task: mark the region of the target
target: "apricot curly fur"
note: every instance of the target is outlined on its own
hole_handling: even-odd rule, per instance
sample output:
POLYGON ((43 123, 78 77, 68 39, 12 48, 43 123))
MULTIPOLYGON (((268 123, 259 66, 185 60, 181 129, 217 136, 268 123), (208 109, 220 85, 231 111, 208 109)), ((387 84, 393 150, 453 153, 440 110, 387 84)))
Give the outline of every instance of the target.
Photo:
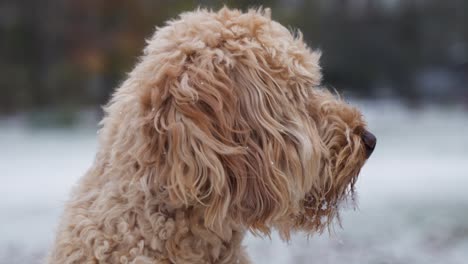
POLYGON ((66 205, 47 263, 251 263, 241 243, 245 233, 268 234, 276 228, 286 240, 293 231, 321 232, 338 214, 338 204, 352 195, 354 183, 366 157, 360 134, 366 127, 359 111, 325 90, 319 88, 321 77, 319 62, 320 53, 309 49, 304 43, 300 33, 294 34, 270 18, 270 11, 261 9, 245 12, 224 8, 217 12, 201 9, 186 13, 159 29, 149 41, 141 59, 124 83, 119 87, 106 107, 99 135, 99 149, 93 165, 79 182, 66 205))

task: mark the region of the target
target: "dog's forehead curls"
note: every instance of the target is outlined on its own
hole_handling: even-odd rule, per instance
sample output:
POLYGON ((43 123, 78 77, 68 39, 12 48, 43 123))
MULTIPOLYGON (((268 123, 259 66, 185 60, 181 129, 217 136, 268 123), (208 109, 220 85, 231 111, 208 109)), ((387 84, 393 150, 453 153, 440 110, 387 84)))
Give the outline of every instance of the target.
POLYGON ((246 229, 258 234, 269 234, 271 229, 277 229, 286 240, 292 231, 303 230, 311 233, 323 231, 338 214, 338 204, 352 196, 359 171, 375 147, 376 139, 367 129, 360 111, 328 91, 320 88, 321 74, 319 63, 320 53, 312 50, 305 44, 300 33, 293 34, 280 24, 271 20, 269 9, 241 11, 224 8, 217 12, 201 9, 187 13, 157 29, 144 51, 142 58, 123 84, 119 87, 106 107, 99 140, 99 150, 93 165, 81 181, 66 209, 52 256, 56 263, 71 263, 70 258, 82 263, 86 260, 114 260, 109 263, 130 263, 140 252, 150 264, 155 258, 165 263, 247 263, 241 244, 246 229))

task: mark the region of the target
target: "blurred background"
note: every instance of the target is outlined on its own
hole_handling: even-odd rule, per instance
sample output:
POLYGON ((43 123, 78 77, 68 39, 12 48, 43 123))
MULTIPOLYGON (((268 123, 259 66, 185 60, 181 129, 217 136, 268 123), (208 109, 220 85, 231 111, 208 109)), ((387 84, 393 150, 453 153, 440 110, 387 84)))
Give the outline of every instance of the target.
POLYGON ((289 244, 281 242, 275 234, 271 240, 249 236, 245 242, 255 263, 468 263, 468 0, 299 0, 241 1, 97 0, 1 0, 0 5, 0 199, 0 263, 40 263, 53 239, 54 230, 70 189, 91 164, 96 150, 97 123, 102 116, 101 107, 137 61, 148 37, 167 20, 199 6, 217 9, 225 5, 244 9, 261 5, 271 8, 273 18, 289 28, 301 30, 310 46, 323 52, 324 83, 344 95, 349 101, 362 109, 371 129, 378 138, 377 148, 358 180, 359 210, 347 209, 343 215, 342 226, 320 236, 296 235, 289 244))

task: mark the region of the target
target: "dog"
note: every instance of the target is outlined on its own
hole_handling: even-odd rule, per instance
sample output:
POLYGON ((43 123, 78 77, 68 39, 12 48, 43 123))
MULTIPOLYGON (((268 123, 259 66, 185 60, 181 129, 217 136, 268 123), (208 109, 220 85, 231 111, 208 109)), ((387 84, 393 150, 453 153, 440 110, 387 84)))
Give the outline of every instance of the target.
POLYGON ((375 147, 376 139, 367 129, 361 112, 321 86, 320 52, 312 50, 305 44, 300 33, 294 34, 270 18, 270 9, 257 9, 244 12, 224 8, 216 12, 203 9, 185 13, 158 29, 148 42, 140 61, 114 94, 106 107, 99 135, 99 147, 93 164, 77 185, 65 207, 47 263, 137 263, 252 263, 241 243, 246 232, 265 236, 275 229, 286 241, 295 230, 319 234, 338 218, 340 203, 353 197, 355 183, 360 170, 375 147))

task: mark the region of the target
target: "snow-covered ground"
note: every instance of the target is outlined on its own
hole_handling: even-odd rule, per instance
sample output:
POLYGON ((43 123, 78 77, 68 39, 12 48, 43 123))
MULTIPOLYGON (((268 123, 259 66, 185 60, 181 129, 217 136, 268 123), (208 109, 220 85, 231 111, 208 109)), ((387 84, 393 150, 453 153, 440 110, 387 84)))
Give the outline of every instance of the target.
MULTIPOLYGON (((245 243, 255 263, 364 263, 457 264, 468 263, 468 111, 427 108, 416 111, 408 111, 393 104, 374 106, 362 104, 371 131, 378 136, 378 145, 373 155, 362 171, 358 182, 359 210, 348 210, 343 215, 343 229, 337 228, 329 234, 307 238, 305 234, 298 234, 288 243, 281 242, 275 234, 271 239, 248 236, 245 243)), ((88 128, 69 130, 43 130, 31 129, 13 122, 0 121, 0 263, 39 263, 52 239, 62 205, 70 188, 92 162, 96 147, 95 129, 88 128)))

